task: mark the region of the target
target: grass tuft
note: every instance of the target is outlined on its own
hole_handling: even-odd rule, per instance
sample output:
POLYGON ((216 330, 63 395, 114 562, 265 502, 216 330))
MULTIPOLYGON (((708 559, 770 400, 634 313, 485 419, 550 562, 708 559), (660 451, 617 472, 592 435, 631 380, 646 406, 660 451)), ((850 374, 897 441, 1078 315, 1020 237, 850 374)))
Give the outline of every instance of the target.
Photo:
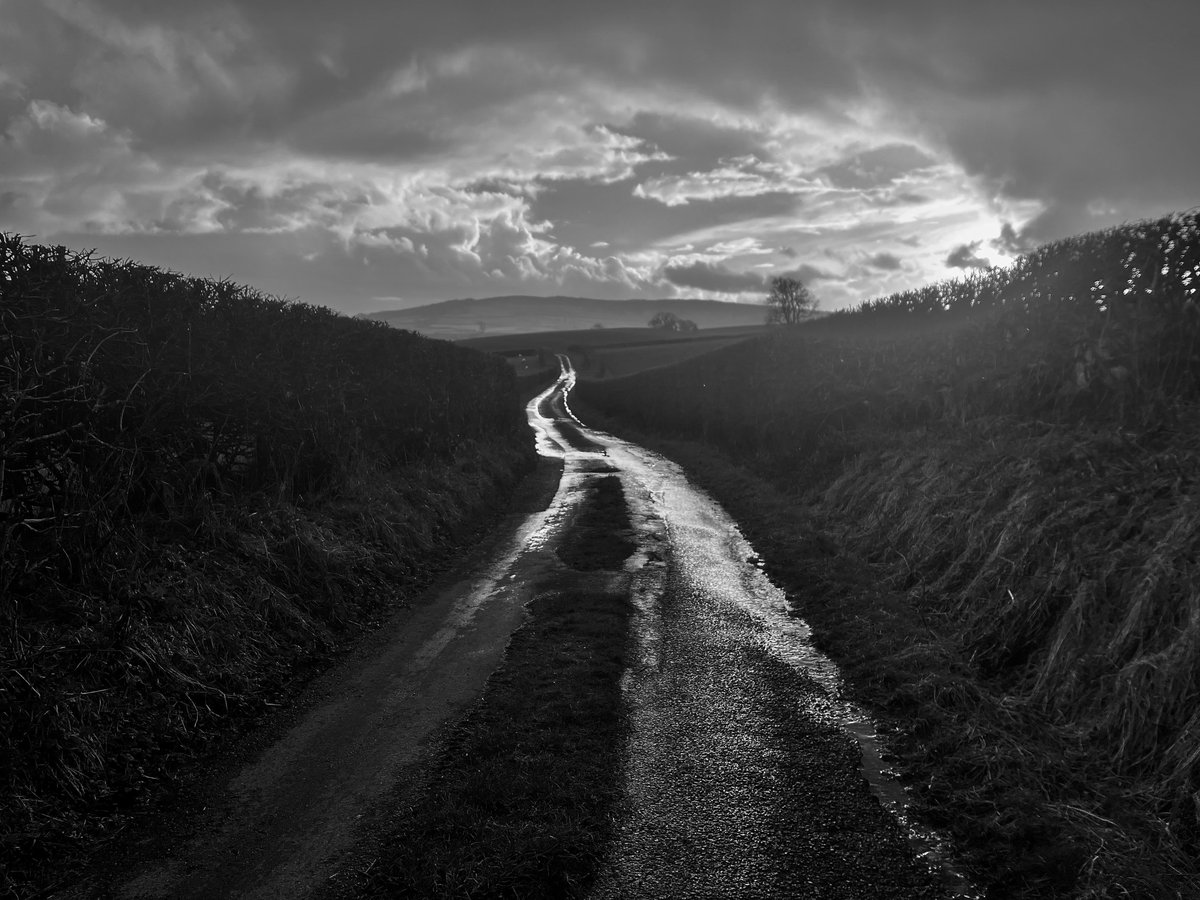
MULTIPOLYGON (((493 675, 477 708, 450 733, 430 784, 396 820, 384 854, 361 895, 454 898, 565 898, 586 896, 611 835, 614 811, 620 801, 625 732, 621 690, 631 607, 623 593, 580 588, 577 577, 547 582, 529 605, 529 621, 513 635, 501 668, 493 675)), ((591 530, 618 531, 630 527, 619 481, 611 477, 596 481, 563 557, 578 569, 618 568, 633 546, 597 545, 589 540, 591 530)))

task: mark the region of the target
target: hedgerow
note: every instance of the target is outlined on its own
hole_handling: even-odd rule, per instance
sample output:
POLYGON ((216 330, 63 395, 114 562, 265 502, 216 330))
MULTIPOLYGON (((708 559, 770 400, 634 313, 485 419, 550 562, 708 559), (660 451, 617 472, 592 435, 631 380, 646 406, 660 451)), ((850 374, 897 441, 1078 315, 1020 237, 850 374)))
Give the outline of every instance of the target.
POLYGON ((0 824, 0 870, 18 881, 30 861, 54 857, 79 837, 82 818, 136 803, 150 784, 168 782, 227 719, 288 695, 292 672, 331 650, 338 638, 395 607, 477 529, 533 455, 513 373, 500 359, 307 304, 287 302, 234 283, 194 278, 0 235, 0 824))

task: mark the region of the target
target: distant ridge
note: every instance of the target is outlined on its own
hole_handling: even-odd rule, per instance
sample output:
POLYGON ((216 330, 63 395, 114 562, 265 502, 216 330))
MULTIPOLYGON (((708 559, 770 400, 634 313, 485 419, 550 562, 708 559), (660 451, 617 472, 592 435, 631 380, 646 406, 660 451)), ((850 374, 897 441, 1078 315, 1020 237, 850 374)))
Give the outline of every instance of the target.
POLYGON ((766 309, 763 305, 692 299, 608 300, 559 296, 548 297, 509 295, 481 299, 469 298, 446 301, 413 308, 373 313, 364 317, 384 321, 397 328, 415 331, 430 337, 454 340, 481 336, 586 329, 599 324, 607 328, 645 326, 656 313, 668 312, 695 322, 701 329, 763 324, 766 309))

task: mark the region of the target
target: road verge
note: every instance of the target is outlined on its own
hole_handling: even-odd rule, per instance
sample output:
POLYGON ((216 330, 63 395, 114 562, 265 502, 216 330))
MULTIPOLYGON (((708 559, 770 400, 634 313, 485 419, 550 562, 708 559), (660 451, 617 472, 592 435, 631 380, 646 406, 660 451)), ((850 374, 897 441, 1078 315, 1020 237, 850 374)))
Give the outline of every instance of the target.
MULTIPOLYGON (((96 720, 78 719, 64 741, 105 754, 107 765, 94 773, 60 755, 82 788, 73 796, 33 783, 24 795, 26 825, 11 817, 3 834, 0 896, 32 896, 35 887, 67 876, 83 857, 177 801, 212 759, 233 747, 235 738, 285 712, 306 684, 363 635, 418 598, 506 514, 515 490, 536 459, 526 448, 467 446, 452 461, 365 472, 335 493, 301 505, 262 497, 214 502, 209 514, 169 542, 162 536, 148 548, 141 568, 129 576, 129 592, 146 603, 136 620, 80 626, 36 688, 67 693, 82 676, 67 666, 92 666, 83 673, 106 684, 103 693, 63 701, 81 708, 85 701, 103 700, 96 720)), ((26 741, 51 740, 59 723, 37 721, 23 729, 26 741)))
POLYGON ((631 606, 623 590, 612 587, 609 570, 618 569, 634 546, 611 536, 630 528, 619 480, 611 476, 595 480, 557 555, 573 570, 540 583, 528 608, 529 621, 514 634, 500 669, 493 675, 478 706, 448 735, 428 783, 413 800, 403 799, 383 843, 382 856, 362 882, 351 887, 354 896, 568 898, 585 896, 610 838, 614 810, 620 799, 625 725, 620 684, 625 667, 631 606))

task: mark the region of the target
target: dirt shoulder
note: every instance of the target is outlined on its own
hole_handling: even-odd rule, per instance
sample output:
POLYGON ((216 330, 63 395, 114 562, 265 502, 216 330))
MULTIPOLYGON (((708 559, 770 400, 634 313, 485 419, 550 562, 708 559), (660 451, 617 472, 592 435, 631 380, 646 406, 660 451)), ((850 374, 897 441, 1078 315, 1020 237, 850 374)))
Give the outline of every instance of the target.
POLYGON ((420 790, 401 789, 389 797, 376 859, 326 888, 324 900, 365 896, 566 898, 586 895, 607 846, 622 787, 622 748, 626 729, 621 690, 631 610, 621 566, 635 545, 624 537, 630 524, 618 479, 594 475, 555 554, 560 562, 529 581, 528 621, 514 634, 503 659, 476 708, 447 734, 420 790))

